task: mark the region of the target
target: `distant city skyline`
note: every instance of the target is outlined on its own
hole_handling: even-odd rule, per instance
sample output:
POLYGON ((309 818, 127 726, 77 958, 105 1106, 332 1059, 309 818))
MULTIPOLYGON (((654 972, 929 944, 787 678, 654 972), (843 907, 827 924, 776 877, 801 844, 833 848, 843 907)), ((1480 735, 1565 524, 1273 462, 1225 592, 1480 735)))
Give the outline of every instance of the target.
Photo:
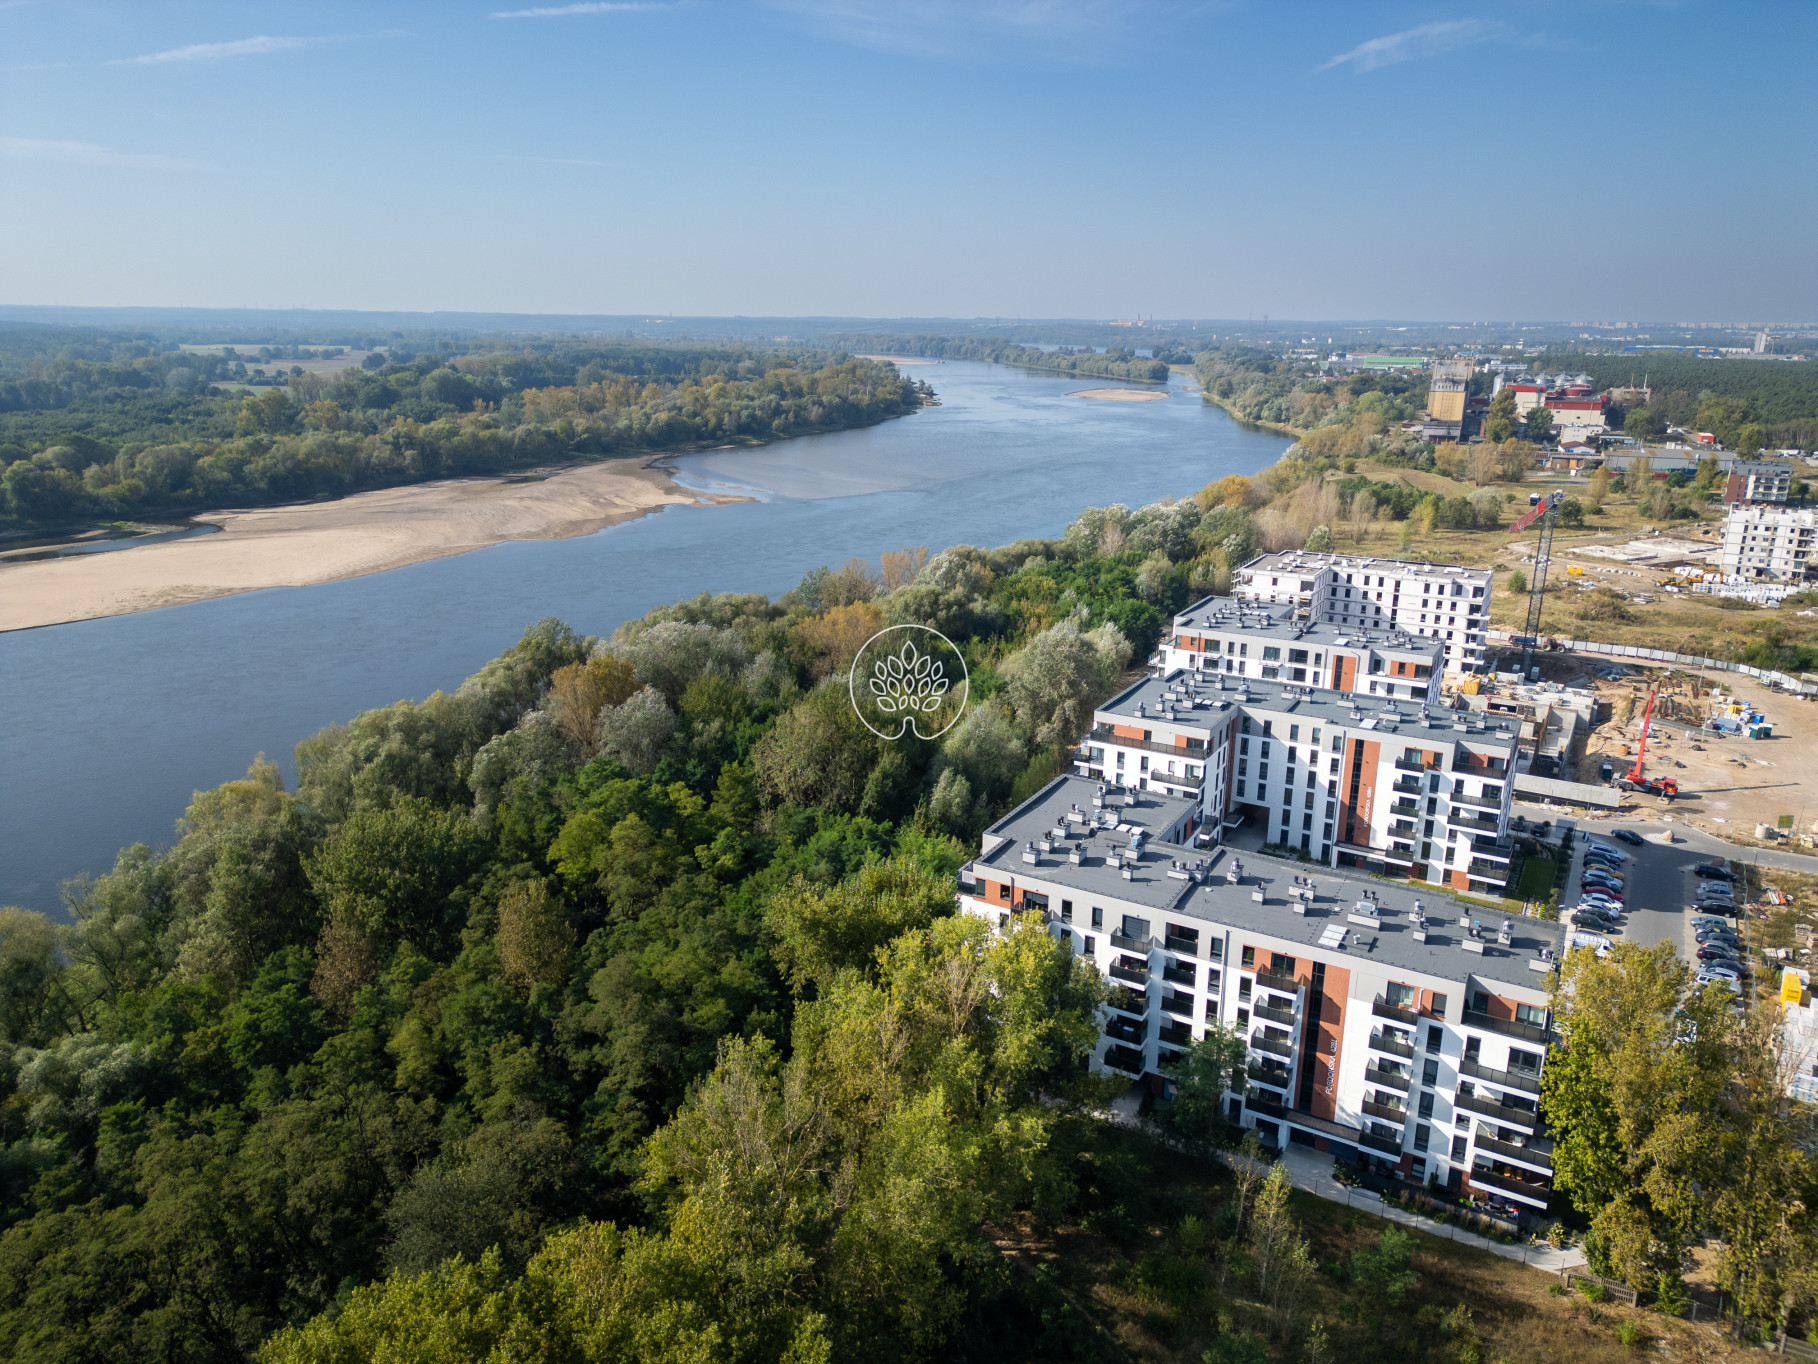
POLYGON ((1265 5, 1064 3, 966 6, 954 0, 777 0, 773 3, 153 3, 0 4, 0 304, 836 318, 1271 318, 1280 321, 1650 318, 1719 323, 1818 316, 1818 93, 1805 68, 1818 43, 1818 16, 1808 4, 1265 5))

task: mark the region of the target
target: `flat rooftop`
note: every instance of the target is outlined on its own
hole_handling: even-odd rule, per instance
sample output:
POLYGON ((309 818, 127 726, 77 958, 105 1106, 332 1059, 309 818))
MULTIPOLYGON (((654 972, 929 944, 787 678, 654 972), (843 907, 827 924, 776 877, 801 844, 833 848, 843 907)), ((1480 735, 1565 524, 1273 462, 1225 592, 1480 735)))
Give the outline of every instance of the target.
MULTIPOLYGON (((1124 902, 1182 919, 1207 922, 1458 982, 1470 975, 1531 990, 1545 990, 1545 975, 1529 967, 1544 948, 1558 954, 1564 930, 1561 924, 1516 916, 1508 948, 1495 941, 1503 916, 1459 901, 1437 889, 1221 848, 1205 852, 1150 839, 1139 855, 1129 881, 1105 854, 1130 847, 1130 833, 1067 825, 1067 815, 1076 803, 1090 819, 1098 783, 1063 775, 986 830, 992 850, 972 860, 974 869, 1040 880, 1093 897, 1124 902), (1067 845, 1085 844, 1084 863, 1073 866, 1065 851, 1040 853, 1035 866, 1023 861, 1024 847, 1064 825, 1070 828, 1067 845), (1347 917, 1366 889, 1374 894, 1381 921, 1371 928, 1350 924, 1347 917), (1318 893, 1304 915, 1293 912, 1288 892, 1297 877, 1310 877, 1318 893), (1481 955, 1462 946, 1473 918, 1481 923, 1485 936, 1481 955), (1168 876, 1176 864, 1201 864, 1207 878, 1199 882, 1168 876), (1412 909, 1418 900, 1427 918, 1427 942, 1414 941, 1412 909), (1233 859, 1242 862, 1242 882, 1229 885, 1225 874, 1233 859), (1345 934, 1335 947, 1321 941, 1340 930, 1345 934), (1259 889, 1267 897, 1260 904, 1251 897, 1259 889)), ((1143 805, 1116 812, 1120 823, 1165 828, 1187 803, 1142 792, 1143 805)))
POLYGON ((1433 577, 1448 576, 1489 579, 1491 570, 1452 565, 1439 565, 1374 556, 1354 556, 1287 550, 1266 553, 1239 566, 1238 571, 1316 572, 1329 567, 1343 571, 1401 572, 1433 577))
POLYGON ((1296 617, 1294 606, 1246 601, 1234 598, 1208 597, 1174 617, 1174 629, 1243 631, 1249 633, 1270 633, 1279 631, 1284 641, 1292 641, 1297 647, 1366 646, 1431 655, 1443 655, 1444 643, 1436 637, 1419 635, 1400 628, 1348 626, 1296 617))
POLYGON ((1474 745, 1513 748, 1520 742, 1515 722, 1492 713, 1450 710, 1442 706, 1424 706, 1418 700, 1356 695, 1299 684, 1177 670, 1165 678, 1149 677, 1136 682, 1097 707, 1095 715, 1211 727, 1218 716, 1236 702, 1318 724, 1346 725, 1376 730, 1414 741, 1466 741, 1474 745), (1171 721, 1163 713, 1164 702, 1175 707, 1171 721))

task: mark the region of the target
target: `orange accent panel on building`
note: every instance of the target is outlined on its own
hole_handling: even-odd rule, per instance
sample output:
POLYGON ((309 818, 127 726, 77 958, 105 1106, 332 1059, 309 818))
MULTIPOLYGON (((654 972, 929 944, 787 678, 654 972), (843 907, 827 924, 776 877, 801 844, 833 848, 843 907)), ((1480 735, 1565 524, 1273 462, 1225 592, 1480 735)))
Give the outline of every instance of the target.
MULTIPOLYGON (((1327 964, 1325 975, 1325 989, 1321 997, 1317 1039, 1318 1063, 1324 1070, 1316 1070, 1309 1110, 1315 1117, 1336 1121, 1335 1079, 1341 1063, 1344 1006, 1349 994, 1349 970, 1327 964)), ((1308 978, 1310 987, 1311 964, 1304 964, 1301 969, 1308 978)))
POLYGON ((1146 731, 1142 728, 1123 725, 1112 725, 1114 736, 1122 738, 1140 741, 1144 739, 1146 731))
POLYGON ((1349 692, 1354 685, 1358 660, 1355 656, 1345 655, 1338 658, 1334 686, 1335 690, 1349 692))

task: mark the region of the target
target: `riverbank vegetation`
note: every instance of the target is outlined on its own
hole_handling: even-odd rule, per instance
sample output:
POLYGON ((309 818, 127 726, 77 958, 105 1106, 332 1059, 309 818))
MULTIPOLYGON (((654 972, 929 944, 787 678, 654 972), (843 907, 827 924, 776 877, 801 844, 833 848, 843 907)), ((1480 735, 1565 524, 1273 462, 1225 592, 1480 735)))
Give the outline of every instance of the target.
POLYGON ((749 442, 869 425, 911 412, 932 397, 930 389, 887 365, 826 351, 783 352, 715 347, 553 340, 492 349, 370 356, 379 363, 326 374, 302 371, 250 393, 216 387, 237 378, 230 358, 128 337, 60 346, 39 337, 28 344, 9 333, 0 355, 0 527, 39 530, 89 521, 179 516, 213 508, 326 497, 447 477, 495 473, 561 461, 749 442))
POLYGON ((1138 356, 1132 349, 1115 345, 1101 352, 1089 347, 1066 347, 1050 350, 992 337, 959 338, 927 335, 832 333, 821 340, 853 352, 920 357, 985 361, 1072 375, 1165 383, 1171 363, 1185 363, 1187 353, 1171 349, 1150 357, 1138 356))

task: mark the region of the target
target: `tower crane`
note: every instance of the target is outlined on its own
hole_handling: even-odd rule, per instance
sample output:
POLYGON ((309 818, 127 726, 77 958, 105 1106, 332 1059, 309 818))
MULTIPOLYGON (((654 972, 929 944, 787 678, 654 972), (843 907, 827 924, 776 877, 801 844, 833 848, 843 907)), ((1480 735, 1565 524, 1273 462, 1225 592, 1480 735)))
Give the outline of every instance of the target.
POLYGON ((1510 534, 1517 534, 1536 524, 1540 527, 1529 591, 1529 601, 1525 628, 1518 641, 1522 646, 1521 676, 1528 677, 1534 651, 1539 640, 1539 631, 1546 579, 1558 506, 1564 501, 1564 491, 1555 489, 1544 496, 1510 526, 1510 534))

